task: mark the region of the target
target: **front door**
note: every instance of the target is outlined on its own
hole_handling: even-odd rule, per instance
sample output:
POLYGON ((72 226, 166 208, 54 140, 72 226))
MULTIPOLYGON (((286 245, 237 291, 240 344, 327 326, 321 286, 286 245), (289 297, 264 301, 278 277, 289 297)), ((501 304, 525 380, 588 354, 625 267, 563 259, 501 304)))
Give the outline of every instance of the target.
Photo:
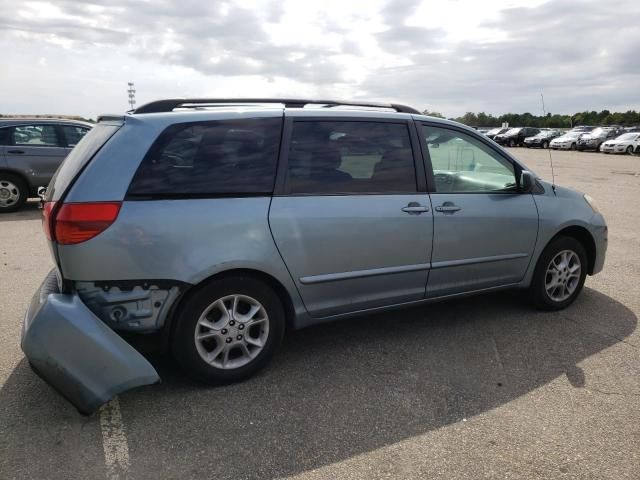
POLYGON ((285 171, 279 176, 280 192, 276 191, 270 210, 270 223, 275 241, 310 314, 316 318, 411 301, 424 298, 432 241, 433 217, 424 179, 423 165, 417 153, 417 137, 411 124, 403 120, 381 121, 342 118, 329 120, 301 118, 287 123, 293 131, 281 165, 285 171))
POLYGON ((434 297, 514 284, 524 277, 534 249, 538 228, 538 213, 532 194, 519 193, 516 184, 517 167, 510 160, 481 139, 457 129, 422 123, 420 130, 428 168, 433 170, 434 185, 431 199, 434 210, 434 240, 430 274, 427 289, 427 297, 434 297))

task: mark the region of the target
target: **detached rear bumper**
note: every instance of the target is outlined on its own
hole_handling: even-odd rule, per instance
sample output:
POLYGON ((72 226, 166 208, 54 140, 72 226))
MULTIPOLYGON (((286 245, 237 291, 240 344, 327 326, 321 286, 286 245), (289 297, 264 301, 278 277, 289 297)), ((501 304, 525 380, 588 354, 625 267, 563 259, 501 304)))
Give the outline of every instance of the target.
POLYGON ((76 295, 59 293, 55 272, 51 271, 33 297, 25 316, 22 334, 21 347, 35 371, 73 404, 82 414, 89 414, 119 393, 135 387, 155 383, 160 380, 156 371, 146 359, 92 313, 76 295))

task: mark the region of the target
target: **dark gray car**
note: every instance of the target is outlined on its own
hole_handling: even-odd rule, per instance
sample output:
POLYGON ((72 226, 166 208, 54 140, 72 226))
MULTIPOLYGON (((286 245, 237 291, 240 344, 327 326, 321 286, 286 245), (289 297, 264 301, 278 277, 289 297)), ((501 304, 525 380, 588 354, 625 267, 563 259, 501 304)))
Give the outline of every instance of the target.
POLYGON ((0 213, 15 211, 22 207, 28 198, 36 196, 38 187, 47 185, 62 162, 71 150, 92 127, 89 123, 71 120, 53 119, 0 119, 0 213))

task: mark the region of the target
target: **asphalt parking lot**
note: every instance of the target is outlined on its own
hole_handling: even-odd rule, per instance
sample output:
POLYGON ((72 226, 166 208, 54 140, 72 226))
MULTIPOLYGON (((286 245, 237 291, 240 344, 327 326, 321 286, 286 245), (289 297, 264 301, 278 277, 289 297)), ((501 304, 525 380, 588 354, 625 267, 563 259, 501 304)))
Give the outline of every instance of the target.
MULTIPOLYGON (((128 392, 93 417, 84 417, 31 371, 19 347, 22 316, 32 294, 52 265, 41 230, 39 209, 34 201, 24 211, 0 217, 0 478, 214 478, 218 479, 271 478, 585 478, 640 479, 640 336, 636 328, 640 311, 640 158, 583 152, 553 152, 557 183, 584 191, 594 197, 609 224, 609 249, 604 273, 587 279, 586 288, 573 307, 553 314, 532 310, 517 293, 501 293, 315 327, 289 335, 272 365, 252 380, 232 386, 206 388, 186 380, 168 359, 153 358, 164 383, 128 392)), ((544 178, 551 178, 547 151, 516 148, 514 153, 544 178)))

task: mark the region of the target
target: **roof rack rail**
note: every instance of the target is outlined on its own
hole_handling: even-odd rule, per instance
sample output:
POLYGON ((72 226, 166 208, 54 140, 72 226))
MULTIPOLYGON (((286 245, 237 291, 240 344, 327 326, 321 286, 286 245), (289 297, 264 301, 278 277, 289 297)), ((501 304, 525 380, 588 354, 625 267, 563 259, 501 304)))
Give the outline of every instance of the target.
POLYGON ((389 103, 351 101, 321 100, 279 98, 174 98, 154 101, 143 105, 133 110, 133 114, 170 112, 176 108, 198 108, 204 106, 242 105, 253 104, 282 104, 287 108, 302 108, 307 105, 322 105, 327 107, 344 106, 349 106, 392 109, 398 112, 403 113, 419 114, 422 113, 411 107, 405 105, 389 103))

